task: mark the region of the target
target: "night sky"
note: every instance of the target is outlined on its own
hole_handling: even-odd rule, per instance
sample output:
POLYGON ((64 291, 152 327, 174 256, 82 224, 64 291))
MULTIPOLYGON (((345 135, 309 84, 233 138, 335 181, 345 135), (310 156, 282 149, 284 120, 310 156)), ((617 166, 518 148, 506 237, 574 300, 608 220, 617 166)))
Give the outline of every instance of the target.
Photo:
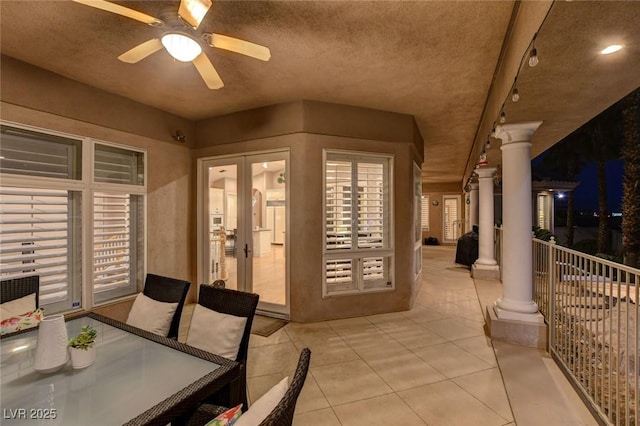
MULTIPOLYGON (((598 187, 597 170, 595 162, 584 166, 578 178, 580 184, 575 190, 575 194, 576 210, 598 210, 598 187)), ((622 159, 607 161, 606 166, 607 192, 608 208, 610 212, 620 212, 622 204, 622 193, 623 171, 624 163, 622 159)))

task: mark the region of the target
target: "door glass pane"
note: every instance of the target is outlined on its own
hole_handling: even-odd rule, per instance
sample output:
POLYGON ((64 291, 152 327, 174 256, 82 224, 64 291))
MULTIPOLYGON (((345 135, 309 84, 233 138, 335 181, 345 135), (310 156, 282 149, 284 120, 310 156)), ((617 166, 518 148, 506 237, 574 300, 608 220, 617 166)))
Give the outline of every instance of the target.
POLYGON ((252 291, 260 295, 260 302, 281 305, 286 305, 286 263, 285 259, 286 223, 286 187, 285 160, 272 161, 251 163, 251 228, 253 248, 252 265, 252 291))
POLYGON ((208 209, 209 260, 208 267, 209 283, 219 280, 225 280, 225 288, 238 289, 237 257, 242 251, 238 246, 238 207, 237 196, 238 190, 237 165, 230 164, 220 166, 210 167, 208 175, 208 198, 209 202, 208 209))

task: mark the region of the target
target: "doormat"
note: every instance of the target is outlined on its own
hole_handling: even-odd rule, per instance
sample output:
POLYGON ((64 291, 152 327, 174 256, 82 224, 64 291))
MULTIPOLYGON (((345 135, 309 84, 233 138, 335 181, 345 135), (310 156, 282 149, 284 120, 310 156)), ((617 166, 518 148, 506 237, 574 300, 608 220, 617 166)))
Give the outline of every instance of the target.
POLYGON ((256 314, 253 321, 251 333, 264 337, 268 337, 277 331, 288 323, 288 321, 256 314))

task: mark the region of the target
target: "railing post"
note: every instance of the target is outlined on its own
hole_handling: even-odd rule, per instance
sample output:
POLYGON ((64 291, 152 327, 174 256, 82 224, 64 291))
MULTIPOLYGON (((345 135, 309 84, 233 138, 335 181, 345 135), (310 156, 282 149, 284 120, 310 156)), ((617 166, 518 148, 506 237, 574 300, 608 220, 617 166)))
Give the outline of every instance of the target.
POLYGON ((549 352, 550 354, 555 344, 556 312, 555 314, 556 304, 556 286, 555 259, 556 243, 555 238, 551 236, 548 248, 548 267, 549 287, 548 300, 549 318, 547 318, 548 334, 548 342, 549 352))

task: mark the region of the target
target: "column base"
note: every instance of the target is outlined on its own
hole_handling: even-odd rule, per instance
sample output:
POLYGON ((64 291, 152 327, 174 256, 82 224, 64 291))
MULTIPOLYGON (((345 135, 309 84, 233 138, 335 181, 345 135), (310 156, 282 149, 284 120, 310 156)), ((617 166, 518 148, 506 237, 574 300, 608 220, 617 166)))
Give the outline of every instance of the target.
MULTIPOLYGON (((533 317, 539 316, 543 322, 533 321, 528 321, 500 318, 492 306, 486 306, 485 317, 489 334, 492 340, 502 341, 519 345, 524 346, 547 350, 548 340, 548 333, 546 325, 541 314, 518 314, 533 317)), ((499 311, 505 312, 503 309, 499 311)))
POLYGON ((486 280, 500 280, 500 269, 498 265, 488 265, 480 264, 477 262, 472 265, 471 271, 471 275, 473 279, 486 280))

